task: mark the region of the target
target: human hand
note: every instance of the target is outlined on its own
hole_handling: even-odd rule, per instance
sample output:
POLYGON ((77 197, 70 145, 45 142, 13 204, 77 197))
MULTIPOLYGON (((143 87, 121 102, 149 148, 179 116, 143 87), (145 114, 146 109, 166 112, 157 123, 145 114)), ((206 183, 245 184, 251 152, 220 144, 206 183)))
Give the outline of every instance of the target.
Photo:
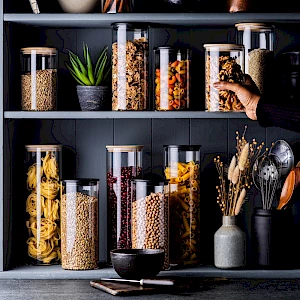
POLYGON ((256 109, 258 102, 260 98, 260 93, 257 87, 252 79, 249 75, 246 74, 244 75, 245 79, 243 83, 234 83, 225 81, 221 81, 213 83, 213 87, 217 89, 218 90, 229 90, 235 92, 236 95, 245 108, 246 115, 251 119, 253 120, 257 120, 256 111, 256 109))

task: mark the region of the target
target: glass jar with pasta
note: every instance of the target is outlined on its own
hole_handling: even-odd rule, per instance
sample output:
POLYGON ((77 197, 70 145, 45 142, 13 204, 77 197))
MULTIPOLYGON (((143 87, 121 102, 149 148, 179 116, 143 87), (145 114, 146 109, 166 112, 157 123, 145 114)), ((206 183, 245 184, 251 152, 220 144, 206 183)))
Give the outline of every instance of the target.
POLYGON ((30 263, 37 265, 44 265, 59 264, 61 259, 60 236, 60 195, 61 165, 61 155, 62 145, 26 145, 26 160, 25 165, 27 192, 26 207, 27 218, 26 225, 28 229, 29 237, 27 240, 28 254, 30 263))
POLYGON ((178 266, 195 266, 199 264, 200 260, 199 246, 200 240, 200 149, 201 145, 165 145, 165 166, 164 171, 165 179, 169 181, 168 185, 170 213, 170 264, 178 266))

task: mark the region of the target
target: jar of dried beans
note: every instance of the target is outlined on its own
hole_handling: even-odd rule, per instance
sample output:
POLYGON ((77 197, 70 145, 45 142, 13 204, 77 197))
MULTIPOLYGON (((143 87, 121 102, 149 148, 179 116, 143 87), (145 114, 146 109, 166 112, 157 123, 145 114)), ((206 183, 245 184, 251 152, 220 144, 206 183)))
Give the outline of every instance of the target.
POLYGON ((107 251, 108 249, 107 258, 110 262, 110 251, 114 249, 123 249, 132 247, 131 236, 131 199, 132 195, 131 190, 131 179, 142 179, 142 160, 143 146, 139 145, 127 145, 123 146, 106 146, 107 150, 107 196, 108 222, 107 251))
POLYGON ((244 111, 244 108, 234 92, 227 90, 219 91, 213 87, 213 83, 219 81, 239 82, 243 82, 244 78, 244 46, 235 44, 204 44, 205 52, 205 105, 206 111, 212 112, 219 111, 226 112, 230 111, 239 112, 244 111))
POLYGON ((70 270, 81 270, 96 269, 98 266, 98 220, 99 180, 95 179, 82 179, 65 180, 62 182, 61 197, 61 242, 62 268, 70 270))
POLYGON ((28 255, 32 264, 39 265, 48 265, 60 263, 61 258, 60 237, 60 191, 61 169, 61 145, 26 145, 26 158, 25 165, 27 192, 26 205, 26 210, 27 216, 26 225, 28 229, 29 237, 27 240, 28 255))
POLYGON ((169 269, 169 210, 168 195, 164 193, 163 185, 160 191, 155 189, 152 193, 151 182, 150 180, 136 179, 132 181, 132 200, 131 215, 132 249, 163 249, 165 252, 165 259, 163 269, 169 269))
POLYGON ((237 32, 237 43, 245 46, 245 73, 249 74, 257 86, 261 94, 263 94, 270 91, 272 82, 272 74, 274 70, 274 26, 262 23, 240 23, 235 25, 237 32))
POLYGON ((148 98, 148 51, 148 27, 136 27, 131 24, 125 23, 113 23, 113 30, 112 59, 112 110, 121 110, 119 111, 131 110, 136 111, 147 110, 149 101, 148 98))
POLYGON ((191 51, 188 49, 176 49, 166 46, 164 47, 158 47, 154 49, 155 61, 154 87, 155 103, 155 109, 164 111, 171 110, 186 110, 190 108, 190 101, 191 79, 190 75, 191 61, 191 51))
POLYGON ((41 47, 36 47, 34 48, 22 48, 21 51, 21 106, 22 110, 31 111, 51 111, 57 109, 57 70, 58 64, 57 51, 55 48, 41 47))
POLYGON ((170 213, 170 264, 181 266, 195 266, 199 264, 200 260, 200 171, 200 145, 165 145, 165 166, 164 171, 165 179, 169 181, 168 186, 170 213))

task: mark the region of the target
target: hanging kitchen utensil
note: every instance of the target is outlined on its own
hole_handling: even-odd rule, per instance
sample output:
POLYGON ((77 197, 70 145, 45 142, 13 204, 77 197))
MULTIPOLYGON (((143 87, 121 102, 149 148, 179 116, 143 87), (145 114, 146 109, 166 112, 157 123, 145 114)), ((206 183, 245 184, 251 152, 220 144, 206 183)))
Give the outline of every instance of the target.
POLYGON ((296 173, 294 169, 292 169, 289 173, 284 183, 280 197, 279 203, 277 207, 277 210, 280 210, 286 207, 292 196, 295 186, 296 177, 296 173))

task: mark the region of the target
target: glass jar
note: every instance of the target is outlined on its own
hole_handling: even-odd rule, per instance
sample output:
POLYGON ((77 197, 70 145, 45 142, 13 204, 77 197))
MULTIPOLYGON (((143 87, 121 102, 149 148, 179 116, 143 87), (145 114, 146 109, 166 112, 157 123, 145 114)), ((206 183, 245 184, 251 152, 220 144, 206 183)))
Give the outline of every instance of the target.
POLYGON ((31 263, 37 265, 48 265, 60 263, 61 258, 60 239, 60 196, 61 164, 61 145, 26 145, 26 160, 25 164, 26 180, 28 195, 26 201, 26 208, 27 218, 26 225, 28 229, 29 237, 27 241, 28 249, 28 253, 31 263))
POLYGON ((108 239, 107 237, 108 249, 107 258, 110 262, 110 250, 119 249, 131 248, 132 245, 131 240, 131 179, 142 179, 142 160, 143 146, 139 145, 126 145, 124 146, 106 146, 107 150, 107 196, 108 202, 107 206, 108 210, 108 239))
POLYGON ((165 197, 163 187, 159 185, 160 191, 151 192, 151 180, 136 179, 132 181, 132 197, 131 218, 132 240, 132 249, 163 249, 165 252, 165 260, 163 269, 169 269, 169 212, 168 197, 165 197))
POLYGON ((148 27, 135 27, 134 25, 126 23, 113 23, 112 65, 112 110, 128 110, 139 111, 148 109, 148 86, 149 82, 148 75, 148 27))
POLYGON ((250 75, 253 80, 257 86, 261 94, 265 93, 269 89, 272 82, 272 77, 274 62, 274 26, 261 23, 239 23, 235 25, 237 32, 237 44, 244 45, 245 53, 245 73, 250 75))
POLYGON ((98 219, 99 185, 99 180, 95 179, 74 179, 72 180, 63 180, 61 192, 61 242, 62 268, 70 270, 80 270, 97 269, 99 260, 98 247, 98 219))
POLYGON ((133 12, 133 2, 130 0, 117 1, 115 0, 103 0, 102 3, 102 13, 129 13, 133 12))
POLYGON ((165 179, 169 181, 169 185, 170 221, 170 264, 182 266, 195 266, 199 264, 200 260, 199 246, 200 242, 200 149, 201 145, 165 145, 165 170, 164 168, 165 179))
POLYGON ((55 48, 41 47, 35 47, 33 48, 22 48, 21 51, 21 106, 22 110, 29 111, 52 111, 57 109, 57 72, 58 64, 57 51, 55 48))
POLYGON ((234 92, 229 90, 219 91, 213 87, 213 83, 219 81, 239 82, 243 82, 244 78, 244 45, 228 44, 204 44, 205 52, 205 110, 211 112, 218 111, 227 112, 232 111, 239 112, 244 111, 244 108, 234 92))
POLYGON ((155 61, 155 77, 154 81, 155 109, 164 111, 173 110, 186 110, 190 108, 190 102, 191 80, 190 72, 191 64, 191 51, 188 49, 175 49, 167 46, 165 47, 158 47, 154 49, 155 61))

